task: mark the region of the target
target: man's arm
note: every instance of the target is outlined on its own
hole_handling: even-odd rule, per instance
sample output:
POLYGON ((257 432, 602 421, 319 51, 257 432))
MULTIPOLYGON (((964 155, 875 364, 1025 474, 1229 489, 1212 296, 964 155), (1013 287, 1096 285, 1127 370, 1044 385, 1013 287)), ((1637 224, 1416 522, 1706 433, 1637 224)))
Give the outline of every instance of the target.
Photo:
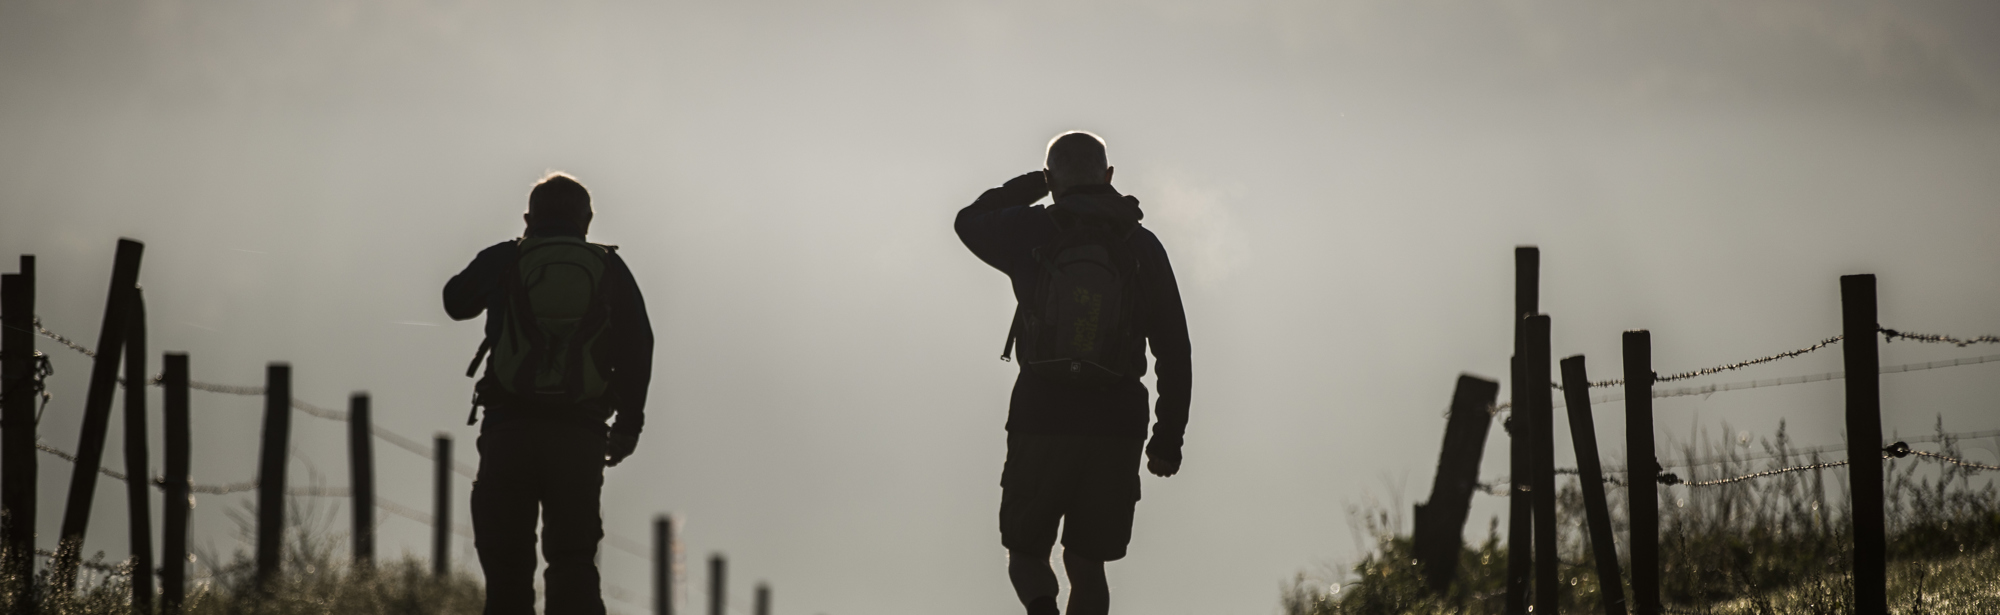
POLYGON ((1003 185, 987 190, 971 204, 960 210, 955 221, 955 228, 963 243, 984 262, 1004 272, 1010 270, 1010 259, 1022 257, 1014 253, 1022 251, 1009 249, 1017 238, 1027 236, 1027 225, 1047 223, 1042 218, 1028 215, 1030 206, 1049 192, 1042 171, 1035 171, 1012 178, 1003 185))
POLYGON ((613 347, 615 374, 611 384, 611 393, 618 404, 613 432, 637 437, 645 423, 644 410, 649 390, 655 341, 642 293, 626 263, 614 254, 607 260, 611 265, 611 275, 616 276, 622 288, 613 307, 613 347))
POLYGON ((467 267, 448 281, 443 290, 443 301, 446 312, 454 320, 466 320, 477 316, 485 310, 492 294, 498 291, 499 275, 506 258, 512 255, 514 243, 510 241, 500 243, 481 251, 467 267))
POLYGON ((1149 467, 1156 475, 1169 476, 1177 471, 1182 458, 1181 449, 1189 414, 1191 390, 1191 347, 1185 313, 1171 265, 1163 247, 1154 242, 1152 253, 1143 261, 1146 272, 1143 280, 1148 296, 1148 344, 1154 357, 1157 391, 1153 437, 1146 450, 1150 462, 1149 467))

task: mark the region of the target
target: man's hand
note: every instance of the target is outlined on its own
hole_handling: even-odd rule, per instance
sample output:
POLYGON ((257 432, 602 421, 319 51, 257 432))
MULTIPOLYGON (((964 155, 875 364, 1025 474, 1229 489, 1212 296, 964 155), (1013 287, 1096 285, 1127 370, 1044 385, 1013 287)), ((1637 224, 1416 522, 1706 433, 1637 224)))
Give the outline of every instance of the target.
POLYGON ((1030 204, 1047 195, 1049 190, 1045 174, 1042 170, 1037 170, 1014 177, 1003 184, 1000 189, 1005 192, 1008 201, 1018 201, 1023 204, 1030 204))
POLYGON ((1149 449, 1147 453, 1147 470, 1158 477, 1170 477, 1176 475, 1181 465, 1181 460, 1177 457, 1173 458, 1155 457, 1149 449))
POLYGON ((637 442, 637 435, 613 430, 609 435, 605 465, 613 468, 635 451, 637 442))

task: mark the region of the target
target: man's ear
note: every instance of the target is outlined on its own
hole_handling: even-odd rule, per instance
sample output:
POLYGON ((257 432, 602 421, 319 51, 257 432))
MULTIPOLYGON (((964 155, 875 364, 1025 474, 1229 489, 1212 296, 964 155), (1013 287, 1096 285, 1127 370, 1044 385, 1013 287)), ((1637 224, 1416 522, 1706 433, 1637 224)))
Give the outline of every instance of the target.
POLYGON ((1116 168, 1108 165, 1104 175, 1103 183, 1108 185, 1112 183, 1113 172, 1116 168))
POLYGON ((525 225, 532 227, 533 225, 533 219, 532 214, 528 213, 523 213, 522 216, 525 225))
POLYGON ((594 212, 586 211, 581 214, 580 221, 579 230, 587 234, 590 225, 594 217, 594 212))

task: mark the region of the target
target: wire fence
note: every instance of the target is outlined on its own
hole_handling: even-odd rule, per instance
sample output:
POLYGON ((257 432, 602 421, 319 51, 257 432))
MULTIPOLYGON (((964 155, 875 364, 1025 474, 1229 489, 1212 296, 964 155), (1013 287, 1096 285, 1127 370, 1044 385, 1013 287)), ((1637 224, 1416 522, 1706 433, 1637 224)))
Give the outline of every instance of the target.
MULTIPOLYGON (((1843 341, 1845 335, 1835 335, 1812 345, 1771 355, 1667 375, 1653 374, 1653 384, 1680 381, 1735 370, 1805 355, 1831 346, 1843 341)), ((1908 333, 1893 329, 1878 327, 1878 331, 1884 338, 1885 343, 1901 339, 1925 343, 1941 343, 1964 347, 1979 344, 2000 344, 2000 336, 1984 335, 1962 338, 1950 335, 1937 334, 1908 333)), ((1627 380, 1620 378, 1589 383, 1589 388, 1605 388, 1623 386, 1627 380)), ((1550 383, 1555 390, 1563 390, 1561 383, 1550 383)))
MULTIPOLYGON (((370 431, 372 436, 431 461, 436 461, 436 451, 417 440, 371 424, 370 431)), ((189 389, 225 395, 262 397, 267 393, 266 387, 223 384, 190 380, 189 389)), ((382 498, 378 495, 373 499, 382 511, 435 528, 435 517, 416 508, 382 498)), ((295 397, 289 400, 289 407, 316 418, 341 422, 351 422, 347 411, 323 407, 295 397)), ((605 531, 602 545, 649 562, 651 557, 644 543, 605 531)), ((226 484, 190 484, 189 493, 224 495, 252 492, 258 488, 258 482, 253 480, 226 484)), ((86 346, 44 327, 37 315, 33 321, 36 333, 94 360, 97 354, 86 346)), ((287 489, 287 495, 299 497, 352 497, 351 489, 344 487, 303 487, 287 489)), ((45 355, 36 352, 39 361, 36 392, 41 396, 44 409, 50 396, 42 387, 42 381, 54 373, 45 355)), ((606 596, 619 601, 637 605, 631 590, 606 583, 606 596)), ((77 462, 77 455, 38 441, 37 449, 73 464, 77 462)), ((130 575, 130 563, 116 565, 84 562, 84 566, 114 574, 130 575)), ((469 479, 477 479, 477 469, 462 463, 453 462, 453 472, 469 479)), ((100 466, 96 469, 100 474, 121 481, 130 481, 128 474, 100 466)), ((451 532, 468 540, 476 538, 471 529, 463 524, 453 524, 451 532)), ((167 480, 162 476, 155 476, 149 481, 154 487, 164 489, 167 480)), ((156 375, 145 384, 152 386, 164 386, 164 375, 156 375)), ((38 550, 44 557, 55 557, 53 552, 38 550)), ((128 383, 121 377, 118 384, 129 387, 128 383)))
MULTIPOLYGON (((1722 485, 1797 472, 1827 469, 1849 465, 1852 460, 1840 460, 1769 469, 1731 477, 1695 481, 1683 480, 1677 473, 1666 472, 1664 467, 1655 476, 1654 481, 1663 485, 1696 488, 1722 485)), ((1935 452, 1911 449, 1907 441, 1899 441, 1882 448, 1882 460, 1913 456, 1975 470, 2000 470, 2000 466, 1975 462, 1935 452)), ((1510 494, 1511 478, 1503 477, 1474 484, 1476 490, 1493 496, 1506 496, 1510 494)), ((1607 468, 1601 472, 1600 480, 1607 484, 1622 486, 1627 485, 1626 471, 1607 468)), ((1917 440, 1934 442, 1949 438, 2000 436, 2000 430, 1943 435, 1917 440)), ((1757 460, 1757 458, 1730 458, 1707 463, 1687 464, 1672 466, 1685 468, 1711 465, 1734 465, 1757 460)), ((1809 455, 1838 450, 1845 450, 1845 446, 1828 446, 1788 451, 1784 455, 1809 455)), ((1550 472, 1557 475, 1582 476, 1578 468, 1555 468, 1550 472)), ((1529 486, 1523 485, 1518 488, 1524 492, 1532 490, 1529 486)), ((1777 454, 1760 459, 1778 458, 1777 454)))

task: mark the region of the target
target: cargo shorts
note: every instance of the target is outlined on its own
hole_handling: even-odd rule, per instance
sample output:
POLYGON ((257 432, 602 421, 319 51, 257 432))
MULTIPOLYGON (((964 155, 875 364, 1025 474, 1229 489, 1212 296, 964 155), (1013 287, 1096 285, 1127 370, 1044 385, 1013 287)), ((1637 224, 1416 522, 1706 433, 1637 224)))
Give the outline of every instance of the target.
POLYGON ((1027 553, 1047 553, 1056 541, 1059 522, 1063 547, 1093 560, 1110 561, 1124 558, 1131 535, 1136 503, 1140 498, 1140 461, 1144 440, 1102 436, 1032 434, 1010 433, 1001 482, 1002 500, 999 517, 1002 542, 1007 549, 1027 553))

